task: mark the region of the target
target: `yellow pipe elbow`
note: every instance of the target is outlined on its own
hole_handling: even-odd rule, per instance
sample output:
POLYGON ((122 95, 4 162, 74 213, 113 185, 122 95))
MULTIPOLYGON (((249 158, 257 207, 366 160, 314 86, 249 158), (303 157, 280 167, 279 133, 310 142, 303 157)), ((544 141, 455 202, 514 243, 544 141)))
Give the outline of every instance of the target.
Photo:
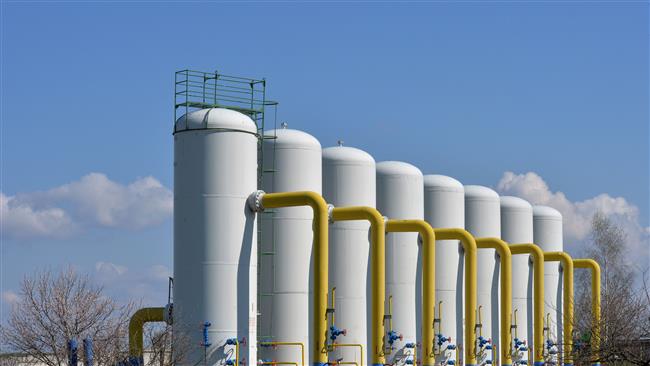
POLYGON ((512 255, 528 254, 532 257, 533 265, 533 289, 534 293, 533 316, 533 336, 534 366, 543 365, 544 361, 544 356, 543 352, 544 348, 544 253, 537 245, 530 243, 524 243, 522 244, 514 244, 510 245, 510 250, 512 255))
POLYGON ((599 265, 594 259, 574 259, 573 262, 575 268, 591 269, 592 315, 592 333, 591 342, 595 365, 599 361, 600 337, 601 307, 601 270, 599 265))
POLYGON ((252 201, 250 205, 259 209, 304 206, 310 206, 313 210, 313 228, 314 236, 313 245, 314 265, 313 314, 312 357, 314 366, 321 366, 328 363, 327 352, 327 306, 328 284, 328 227, 329 223, 328 214, 328 206, 320 194, 309 191, 300 192, 270 193, 257 192, 251 196, 252 201))
POLYGON ((466 343, 465 348, 465 366, 476 366, 476 361, 475 347, 476 339, 474 329, 476 322, 476 317, 475 312, 477 304, 477 246, 474 238, 470 233, 463 229, 457 228, 435 228, 434 232, 437 240, 459 240, 463 246, 464 252, 465 284, 465 321, 464 338, 466 343))
POLYGON ((510 344, 511 338, 511 322, 510 318, 512 310, 512 269, 511 252, 508 243, 498 238, 477 238, 476 243, 478 248, 484 248, 495 249, 500 256, 501 294, 501 322, 500 347, 502 360, 500 364, 507 365, 512 365, 512 356, 511 351, 512 345, 510 344))
POLYGON ((343 207, 333 208, 331 212, 331 220, 336 221, 365 220, 370 221, 371 227, 371 291, 372 295, 371 304, 371 326, 372 331, 371 348, 370 352, 372 352, 371 361, 372 365, 385 364, 385 358, 383 348, 384 325, 383 325, 385 294, 385 231, 384 218, 375 208, 364 206, 352 206, 350 207, 343 207))
POLYGON ((135 357, 142 361, 143 353, 143 327, 145 323, 152 322, 160 322, 164 321, 164 317, 165 307, 155 307, 153 308, 142 308, 136 311, 131 318, 129 324, 129 353, 130 357, 135 357))
POLYGON ((423 366, 434 365, 435 359, 433 354, 434 334, 433 326, 435 315, 434 316, 435 302, 435 246, 436 236, 432 227, 425 220, 388 220, 386 223, 386 232, 415 232, 419 233, 422 239, 423 256, 422 273, 423 277, 422 282, 422 322, 423 326, 422 333, 422 345, 423 349, 422 362, 423 366))
POLYGON ((568 253, 556 251, 558 252, 544 252, 544 261, 557 261, 561 263, 563 268, 563 322, 564 326, 563 333, 563 345, 564 365, 572 365, 572 344, 574 313, 574 294, 573 283, 574 279, 573 270, 573 261, 568 253))

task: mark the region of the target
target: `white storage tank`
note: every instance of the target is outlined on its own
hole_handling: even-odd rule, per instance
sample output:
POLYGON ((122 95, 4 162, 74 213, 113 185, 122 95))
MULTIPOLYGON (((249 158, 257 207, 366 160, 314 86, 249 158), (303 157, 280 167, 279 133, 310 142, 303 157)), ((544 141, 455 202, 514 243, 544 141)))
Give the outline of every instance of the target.
MULTIPOLYGON (((367 348, 370 337, 370 310, 369 241, 369 221, 342 221, 330 224, 329 239, 329 287, 335 287, 335 308, 336 326, 347 330, 347 335, 339 337, 335 342, 342 343, 362 344, 364 348, 364 364, 369 365, 371 351, 367 348)), ((369 154, 361 150, 340 145, 323 149, 323 195, 326 201, 336 207, 353 206, 366 206, 375 207, 376 197, 376 186, 375 161, 369 154)), ((338 348, 330 354, 330 359, 341 359, 345 362, 361 362, 358 348, 338 348)))
MULTIPOLYGON (((451 344, 457 345, 460 355, 464 349, 463 336, 464 315, 463 298, 464 279, 462 245, 456 240, 436 241, 436 276, 435 280, 436 290, 436 305, 435 318, 440 319, 436 325, 435 333, 440 333, 445 337, 451 337, 451 344), (439 307, 443 311, 440 317, 439 307)), ((465 223, 464 186, 453 178, 442 175, 425 175, 424 180, 424 213, 425 219, 433 228, 465 228, 465 223)), ((457 365, 460 360, 456 360, 456 352, 448 351, 436 356, 436 364, 446 364, 444 360, 454 360, 457 365)), ((418 310, 418 328, 421 328, 420 312, 418 310)), ((421 304, 420 299, 417 304, 421 304)))
MULTIPOLYGON (((500 329, 499 302, 500 287, 499 280, 499 268, 497 264, 496 253, 494 249, 479 249, 477 257, 478 290, 477 305, 481 310, 482 323, 481 332, 483 337, 491 337, 493 345, 500 352, 501 346, 499 342, 500 329)), ((498 194, 490 188, 476 185, 465 185, 465 222, 466 228, 475 238, 488 237, 495 237, 500 238, 501 234, 500 211, 500 200, 498 194)), ((487 359, 492 359, 492 352, 486 352, 487 359)), ((497 360, 492 360, 494 366, 498 364, 497 360)))
MULTIPOLYGON (((411 349, 404 349, 405 343, 417 343, 416 312, 420 307, 416 306, 416 293, 421 287, 416 287, 416 281, 419 277, 418 266, 419 247, 418 242, 418 233, 389 233, 386 237, 386 267, 385 271, 386 285, 386 311, 388 311, 388 300, 392 297, 392 324, 393 330, 401 334, 403 338, 394 342, 392 352, 386 356, 386 362, 395 365, 404 365, 408 359, 412 359, 413 353, 411 349)), ((408 163, 393 161, 377 162, 376 169, 377 209, 385 216, 391 219, 423 219, 424 204, 423 181, 422 172, 416 167, 408 163)))
MULTIPOLYGON (((261 263, 260 270, 260 340, 264 342, 295 342, 304 344, 305 362, 310 361, 310 338, 312 308, 310 304, 313 231, 312 232, 313 210, 309 207, 293 207, 269 210, 262 213, 262 234, 260 248, 261 263)), ((322 185, 321 146, 317 139, 305 132, 289 129, 283 123, 283 128, 264 132, 263 149, 263 175, 262 188, 266 193, 301 191, 312 191, 320 193, 322 185)), ((271 359, 281 362, 294 362, 302 365, 301 353, 298 346, 282 346, 273 347, 263 346, 260 350, 263 359, 271 359)))
MULTIPOLYGON (((546 320, 546 314, 550 314, 549 333, 545 340, 549 339, 556 344, 562 340, 562 288, 560 276, 560 262, 546 262, 544 270, 545 277, 544 281, 545 295, 545 322, 546 320)), ((533 206, 534 232, 534 243, 538 245, 544 252, 555 251, 563 251, 562 216, 557 210, 547 206, 533 206)))
POLYGON ((241 359, 253 364, 257 359, 256 345, 257 307, 257 259, 255 214, 249 210, 246 202, 249 195, 257 189, 257 148, 258 142, 256 125, 248 116, 232 110, 215 108, 191 112, 176 120, 174 138, 174 332, 176 339, 186 345, 187 352, 182 359, 181 365, 224 365, 229 360, 234 361, 234 345, 228 344, 229 339, 247 340, 240 350, 241 359))
MULTIPOLYGON (((517 337, 521 341, 526 341, 527 347, 532 347, 533 335, 533 305, 532 301, 533 291, 533 272, 532 263, 528 255, 513 255, 512 260, 512 304, 513 320, 516 313, 516 326, 513 330, 513 337, 517 337)), ((501 206, 501 236, 503 240, 511 244, 533 243, 533 210, 531 205, 526 201, 520 198, 511 196, 502 196, 500 200, 501 206)), ((518 352, 516 358, 520 360, 528 360, 528 352, 518 352)))

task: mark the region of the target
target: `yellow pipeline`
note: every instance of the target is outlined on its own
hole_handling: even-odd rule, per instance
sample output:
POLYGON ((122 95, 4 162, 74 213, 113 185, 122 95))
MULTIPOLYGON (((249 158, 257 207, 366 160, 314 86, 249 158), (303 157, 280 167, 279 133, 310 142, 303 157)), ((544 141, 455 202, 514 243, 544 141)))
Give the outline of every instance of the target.
POLYGON ((501 297, 500 301, 501 315, 501 339, 499 347, 501 351, 501 355, 502 359, 501 364, 504 366, 508 366, 512 364, 512 355, 510 342, 511 322, 510 318, 512 310, 512 269, 511 252, 508 243, 498 238, 480 238, 475 240, 478 248, 484 248, 495 249, 500 257, 500 265, 501 297))
POLYGON ((146 322, 160 322, 164 321, 164 317, 165 307, 156 307, 154 308, 142 308, 136 311, 131 318, 129 324, 129 351, 130 357, 135 357, 142 362, 143 356, 143 327, 146 322))
MULTIPOLYGON (((333 349, 334 348, 339 347, 358 347, 360 351, 360 366, 363 366, 364 353, 363 352, 363 345, 361 344, 345 344, 347 343, 339 344, 336 343, 332 344, 333 349)), ((356 362, 350 361, 349 363, 345 362, 338 362, 338 364, 357 364, 356 362)))
POLYGON ((572 365, 572 343, 574 312, 574 296, 573 283, 574 279, 573 270, 573 261, 569 254, 562 252, 544 252, 544 261, 557 261, 561 262, 563 269, 563 322, 564 326, 563 335, 564 340, 562 350, 563 348, 564 364, 567 365, 572 365))
POLYGON ((532 257, 533 263, 533 273, 534 277, 533 284, 533 289, 534 293, 533 300, 533 338, 534 360, 534 366, 540 366, 544 364, 544 274, 544 253, 539 247, 531 243, 515 244, 510 245, 510 250, 513 255, 528 254, 532 257))
POLYGON ((422 333, 422 344, 423 350, 421 358, 423 366, 434 365, 435 361, 433 352, 434 338, 433 322, 435 317, 434 313, 435 309, 435 249, 436 235, 432 227, 425 220, 388 220, 386 224, 386 232, 416 232, 420 234, 423 242, 422 247, 423 253, 422 276, 422 322, 423 326, 422 333))
POLYGON ((314 366, 322 366, 328 364, 327 351, 327 306, 328 284, 328 207, 322 196, 314 192, 305 191, 301 192, 273 193, 264 193, 258 192, 259 205, 260 209, 302 206, 310 206, 313 210, 313 230, 314 234, 313 245, 314 264, 313 311, 312 362, 314 366))
POLYGON ((475 346, 476 338, 474 331, 474 326, 476 322, 475 310, 477 305, 477 246, 474 238, 470 233, 463 229, 455 228, 444 228, 442 229, 433 229, 437 240, 459 240, 463 246, 464 250, 465 286, 465 334, 464 338, 465 346, 465 366, 476 366, 475 346))
MULTIPOLYGON (((305 366, 305 347, 303 343, 299 342, 260 342, 261 347, 262 346, 299 346, 301 354, 301 362, 302 366, 305 366)), ((236 364, 239 365, 238 361, 236 364)))
POLYGON ((591 270, 592 311, 592 330, 591 343, 594 360, 594 364, 598 364, 600 343, 601 299, 601 272, 599 264, 594 259, 574 259, 573 262, 575 268, 585 268, 591 270))
POLYGON ((384 219, 380 213, 375 208, 363 206, 346 207, 332 208, 332 221, 366 220, 370 222, 371 226, 371 265, 371 292, 372 296, 371 305, 371 327, 372 331, 371 342, 371 362, 373 366, 386 364, 383 349, 383 342, 384 328, 383 324, 385 295, 385 242, 384 219))

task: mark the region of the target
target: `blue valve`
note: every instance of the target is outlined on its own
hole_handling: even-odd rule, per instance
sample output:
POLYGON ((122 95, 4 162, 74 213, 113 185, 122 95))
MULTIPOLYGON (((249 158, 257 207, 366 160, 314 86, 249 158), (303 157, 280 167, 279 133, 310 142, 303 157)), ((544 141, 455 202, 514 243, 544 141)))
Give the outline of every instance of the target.
POLYGON ((230 366, 235 366, 235 360, 229 359, 230 360, 226 360, 225 365, 230 366))
POLYGON ((335 326, 330 326, 330 334, 331 332, 330 338, 332 341, 336 340, 337 337, 341 335, 345 336, 347 334, 347 330, 345 329, 340 329, 335 326))
POLYGON ((521 346, 520 348, 519 346, 519 351, 528 351, 528 347, 526 346, 521 346))
POLYGON ((527 365, 528 363, 528 361, 526 360, 521 360, 520 359, 519 364, 523 365, 527 365))
POLYGON ((405 359, 405 364, 409 365, 413 365, 413 360, 411 359, 407 359, 406 361, 405 359))
POLYGON ((237 345, 237 339, 235 338, 230 338, 226 340, 226 345, 237 345))
POLYGON ((484 361, 487 362, 485 363, 491 365, 492 364, 492 360, 488 360, 484 361))
POLYGON ((207 321, 206 320, 203 324, 203 345, 206 349, 207 348, 211 346, 211 344, 209 341, 209 336, 208 329, 211 325, 211 323, 207 321))
POLYGON ((404 344, 405 348, 411 349, 415 348, 416 344, 412 342, 410 343, 406 343, 405 346, 404 344))
POLYGON ((451 341, 451 337, 446 337, 441 334, 437 334, 438 342, 437 342, 440 347, 444 342, 446 342, 451 341))
POLYGON ((456 349, 456 345, 454 344, 450 344, 445 347, 449 350, 454 350, 456 349))
POLYGON ((388 332, 388 341, 390 345, 393 345, 394 342, 399 339, 400 340, 404 339, 403 338, 403 336, 395 331, 392 331, 392 330, 388 332))
POLYGON ((485 346, 485 349, 488 350, 492 350, 492 345, 489 344, 485 346))
POLYGON ((446 363, 448 365, 455 365, 455 360, 447 360, 446 363))

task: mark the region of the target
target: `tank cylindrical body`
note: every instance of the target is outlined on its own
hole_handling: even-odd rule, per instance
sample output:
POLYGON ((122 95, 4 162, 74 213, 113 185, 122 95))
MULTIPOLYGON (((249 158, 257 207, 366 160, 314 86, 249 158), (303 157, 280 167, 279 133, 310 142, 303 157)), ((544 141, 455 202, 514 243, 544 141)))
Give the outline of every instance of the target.
POLYGON ((257 293, 257 259, 255 214, 247 207, 247 197, 257 189, 257 148, 256 125, 249 117, 233 110, 215 108, 191 112, 176 121, 174 140, 174 335, 187 349, 182 365, 225 365, 227 361, 234 360, 234 345, 227 344, 229 339, 250 340, 240 350, 240 358, 256 361, 257 293))
MULTIPOLYGON (((369 246, 369 221, 340 221, 331 224, 329 234, 329 281, 330 287, 335 287, 335 312, 336 326, 347 330, 347 335, 338 337, 337 343, 363 344, 364 348, 364 364, 369 364, 370 352, 368 345, 371 330, 369 326, 370 307, 369 246)), ((323 195, 326 201, 336 207, 353 206, 366 206, 375 207, 376 199, 376 176, 374 159, 364 151, 349 147, 338 146, 323 149, 323 195)), ((357 348, 337 348, 331 355, 331 359, 341 359, 346 362, 362 362, 357 348)))
MULTIPOLYGON (((512 295, 513 327, 516 321, 516 328, 513 329, 512 336, 517 338, 521 341, 526 341, 527 346, 532 346, 533 336, 533 313, 532 309, 533 279, 532 266, 528 255, 513 255, 512 260, 512 295)), ((511 196, 502 196, 500 200, 501 206, 501 236, 503 240, 511 244, 533 243, 533 217, 532 206, 523 199, 511 196)), ((528 352, 517 352, 516 360, 528 360, 528 352)))
MULTIPOLYGON (((497 350, 501 349, 499 342, 500 329, 499 298, 500 291, 499 284, 499 267, 497 263, 495 249, 479 249, 477 257, 478 291, 477 303, 481 317, 482 324, 480 331, 483 337, 490 337, 497 350)), ((488 237, 495 237, 500 238, 500 200, 498 194, 490 188, 473 185, 465 185, 465 222, 466 228, 475 238, 488 237)), ((486 352, 487 359, 492 359, 492 352, 486 352)), ((492 364, 497 364, 495 359, 492 364)))
MULTIPOLYGON (((312 226, 313 212, 310 207, 293 207, 268 210, 262 213, 261 227, 260 262, 260 339, 263 341, 303 343, 305 352, 305 362, 309 362, 311 318, 310 291, 312 284, 311 263, 313 236, 312 226)), ((322 180, 321 155, 321 146, 317 139, 304 132, 283 128, 278 130, 266 131, 263 146, 263 175, 262 188, 266 193, 277 192, 310 191, 321 193, 322 180)), ((297 347, 281 346, 277 347, 265 347, 260 350, 262 358, 275 360, 279 362, 293 362, 301 364, 301 353, 297 347)))
MULTIPOLYGON (((393 349, 387 356, 387 363, 395 365, 404 365, 408 359, 413 359, 413 351, 404 348, 405 343, 417 343, 416 320, 416 281, 419 276, 418 269, 418 233, 389 233, 386 237, 386 267, 385 272, 387 301, 392 302, 392 318, 387 325, 392 325, 392 330, 402 334, 403 339, 395 341, 392 345, 393 349)), ((385 216, 391 219, 423 219, 423 176, 420 170, 414 166, 403 162, 385 161, 376 164, 376 171, 377 209, 385 216)))
MULTIPOLYGON (((440 319, 435 325, 435 333, 451 338, 451 343, 456 344, 459 350, 464 349, 463 338, 464 311, 463 300, 463 294, 464 281, 462 248, 456 240, 436 241, 436 272, 435 285, 436 305, 435 318, 440 319)), ((433 228, 465 228, 464 189, 463 185, 451 177, 440 175, 425 175, 424 180, 424 211, 425 219, 433 228)), ((460 361, 456 359, 456 352, 442 352, 436 359, 436 364, 445 364, 445 360, 455 360, 456 364, 460 361)), ((418 310, 418 329, 421 329, 422 325, 418 310)), ((417 303, 421 304, 420 296, 417 303)))
MULTIPOLYGON (((562 288, 560 280, 559 262, 546 262, 544 270, 545 277, 544 281, 545 295, 545 314, 550 314, 548 328, 547 339, 555 343, 562 340, 562 288)), ((557 210, 547 206, 533 206, 533 215, 534 243, 538 245, 544 252, 555 251, 563 251, 562 216, 557 210)))

